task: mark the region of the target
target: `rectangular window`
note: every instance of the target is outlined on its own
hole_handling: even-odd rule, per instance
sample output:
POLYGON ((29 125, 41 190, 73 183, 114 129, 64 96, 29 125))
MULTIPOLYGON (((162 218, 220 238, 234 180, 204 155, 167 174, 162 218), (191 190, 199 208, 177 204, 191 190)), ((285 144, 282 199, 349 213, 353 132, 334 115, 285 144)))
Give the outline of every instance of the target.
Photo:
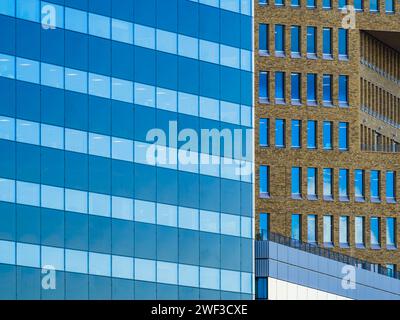
POLYGON ((294 7, 299 7, 300 5, 300 0, 291 0, 291 6, 294 7))
POLYGON ((300 26, 291 26, 291 56, 294 57, 300 57, 301 55, 301 30, 300 26))
POLYGON ((301 148, 301 120, 293 120, 291 121, 292 127, 291 125, 292 133, 291 131, 292 148, 301 148))
POLYGON ((332 0, 323 0, 323 9, 331 9, 332 7, 332 0))
POLYGON ((348 123, 346 122, 339 122, 338 135, 339 140, 338 142, 339 150, 343 151, 347 151, 348 149, 348 123))
POLYGON ((275 146, 278 148, 283 148, 285 147, 286 139, 285 140, 286 121, 283 119, 276 119, 275 124, 275 146))
POLYGON ((310 149, 316 149, 317 147, 317 121, 309 120, 307 122, 307 148, 310 149))
POLYGON ((347 247, 349 244, 349 217, 347 216, 341 216, 339 222, 339 240, 340 246, 345 247, 347 247))
POLYGON ((263 278, 259 277, 257 277, 256 280, 256 300, 267 300, 268 298, 268 279, 264 277, 263 278))
POLYGON ((301 215, 299 214, 292 214, 291 233, 291 238, 295 240, 301 241, 301 215))
POLYGON ((275 75, 275 102, 281 104, 285 102, 285 73, 283 72, 276 72, 275 75))
POLYGON ((338 8, 341 9, 342 9, 347 6, 348 2, 347 4, 347 0, 338 0, 338 8))
POLYGON ((308 26, 307 29, 307 57, 310 58, 316 58, 317 52, 317 45, 316 41, 317 41, 316 35, 317 29, 316 27, 308 26))
POLYGON ((323 77, 323 102, 324 106, 331 106, 333 105, 332 96, 332 75, 324 74, 323 77))
POLYGON ((323 171, 323 194, 324 200, 333 200, 333 169, 329 168, 324 168, 323 171))
POLYGON ((317 74, 307 74, 307 104, 310 105, 315 106, 317 103, 317 74))
POLYGON ((323 28, 323 58, 326 59, 332 59, 332 29, 330 28, 323 28))
POLYGON ((355 241, 356 247, 360 247, 363 248, 365 243, 364 228, 365 230, 365 218, 360 216, 356 216, 355 219, 355 241))
POLYGON ((293 167, 292 170, 292 198, 295 199, 301 199, 301 188, 302 180, 301 175, 302 177, 301 168, 299 167, 293 167))
POLYGON ((317 243, 317 216, 315 215, 308 215, 307 218, 307 239, 308 243, 315 244, 317 243))
POLYGON ((395 203, 396 201, 396 175, 394 171, 387 171, 386 174, 386 201, 389 203, 395 203))
POLYGON ((387 264, 386 267, 387 275, 390 277, 395 277, 396 273, 396 266, 393 264, 387 264))
POLYGON ((375 170, 371 170, 370 175, 370 186, 371 198, 371 202, 380 202, 380 171, 375 170))
POLYGON ((313 200, 317 199, 317 168, 308 168, 307 171, 307 191, 308 199, 313 200))
POLYGON ((363 0, 354 0, 354 7, 356 11, 363 11, 363 0))
POLYGON ((283 25, 277 24, 279 25, 275 25, 275 52, 276 56, 284 56, 285 52, 285 26, 283 25))
POLYGON ((346 75, 339 75, 339 106, 344 107, 348 107, 349 103, 348 96, 348 76, 346 75))
POLYGON ((339 55, 339 59, 344 60, 346 60, 348 57, 348 30, 343 28, 339 28, 338 31, 338 45, 339 55))
POLYGON ((339 200, 342 201, 348 201, 349 199, 349 170, 347 169, 339 169, 339 200))
POLYGON ((364 170, 357 169, 354 173, 355 185, 355 200, 361 202, 359 201, 363 202, 365 198, 364 189, 364 179, 365 173, 364 175, 364 170))
POLYGON ((268 0, 259 0, 259 4, 261 5, 265 5, 268 4, 268 0))
POLYGON ((387 218, 386 219, 386 244, 387 248, 392 249, 396 248, 396 218, 389 217, 387 218))
POLYGON ((380 218, 376 217, 371 217, 370 220, 370 233, 371 247, 372 249, 381 247, 380 246, 380 218))
POLYGON ((269 101, 269 74, 268 72, 260 71, 259 76, 259 102, 262 103, 268 103, 269 101))
POLYGON ((284 0, 275 0, 275 5, 278 6, 284 6, 285 4, 284 0))
POLYGON ((328 150, 332 150, 333 148, 332 140, 333 130, 333 123, 329 121, 324 121, 323 124, 323 149, 328 150))
POLYGON ((394 0, 385 0, 385 9, 386 13, 394 13, 394 0))
POLYGON ((260 218, 259 222, 260 236, 261 240, 268 240, 269 228, 269 214, 267 213, 260 213, 259 220, 260 218))
POLYGON ((370 12, 379 12, 379 0, 370 0, 370 12))
POLYGON ((316 0, 307 0, 307 8, 316 8, 316 0))
POLYGON ((267 24, 259 24, 259 53, 260 55, 264 55, 269 54, 269 25, 267 24))
POLYGON ((292 73, 291 76, 291 101, 292 105, 300 105, 301 103, 301 74, 299 73, 292 73))
POLYGON ((324 246, 332 246, 333 244, 333 217, 330 215, 327 215, 323 216, 323 240, 324 246))
POLYGON ((265 147, 269 146, 269 119, 262 118, 260 119, 259 128, 260 132, 259 133, 259 140, 260 146, 265 147))
POLYGON ((260 182, 260 197, 269 197, 269 166, 261 165, 260 168, 260 174, 259 178, 260 182))

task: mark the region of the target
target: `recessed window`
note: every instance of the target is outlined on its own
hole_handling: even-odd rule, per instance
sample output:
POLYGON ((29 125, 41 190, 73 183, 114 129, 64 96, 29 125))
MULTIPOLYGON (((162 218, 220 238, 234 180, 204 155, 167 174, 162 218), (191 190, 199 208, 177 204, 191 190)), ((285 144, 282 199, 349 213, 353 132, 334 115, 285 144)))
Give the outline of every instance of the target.
POLYGON ((307 196, 309 200, 316 200, 317 198, 317 168, 308 168, 307 171, 307 196))
POLYGON ((299 214, 292 214, 291 229, 291 238, 295 240, 301 241, 301 215, 299 214))
POLYGON ((283 72, 276 72, 275 75, 275 102, 278 104, 284 104, 285 102, 285 73, 283 72))
POLYGON ((374 249, 379 249, 380 247, 380 218, 378 217, 371 217, 370 220, 370 240, 371 248, 374 249))
POLYGON ((387 171, 386 174, 386 201, 389 203, 395 203, 396 201, 396 175, 394 171, 387 171))
POLYGON ((269 119, 263 118, 261 118, 259 124, 259 131, 260 129, 259 136, 259 140, 260 146, 265 147, 269 146, 269 119))
POLYGON ((333 123, 330 121, 324 121, 323 124, 323 149, 328 150, 332 150, 333 148, 332 140, 333 128, 333 123))
POLYGON ((364 234, 365 226, 365 218, 360 216, 356 216, 355 219, 355 241, 356 247, 363 248, 365 244, 365 232, 364 234))
POLYGON ((262 103, 268 103, 269 101, 269 73, 267 72, 261 71, 259 74, 259 102, 262 103))
POLYGON ((270 193, 269 188, 269 166, 261 165, 259 170, 260 170, 259 174, 260 186, 260 197, 265 197, 263 198, 269 197, 270 193))
POLYGON ((283 119, 276 119, 275 122, 275 146, 278 148, 284 148, 286 145, 285 130, 286 132, 286 121, 283 119))
POLYGON ((308 120, 307 123, 307 148, 310 149, 316 149, 317 147, 317 122, 313 120, 308 120))
POLYGON ((257 277, 256 280, 256 300, 267 300, 268 296, 268 279, 264 277, 257 277))
POLYGON ((307 105, 313 106, 317 105, 317 74, 307 74, 307 105))
POLYGON ((299 73, 292 73, 291 76, 291 101, 292 105, 300 105, 301 103, 301 74, 299 73))
POLYGON ((284 6, 285 4, 285 0, 275 0, 275 5, 278 6, 284 6))
POLYGON ((317 243, 317 215, 308 215, 307 218, 307 239, 308 243, 315 244, 317 243))
POLYGON ((343 151, 347 151, 348 149, 348 128, 349 124, 346 122, 339 122, 338 129, 338 136, 339 140, 338 142, 339 150, 343 151))
POLYGON ((299 167, 293 167, 292 170, 292 198, 295 199, 301 199, 301 193, 302 179, 301 168, 299 167))
POLYGON ((332 29, 330 28, 323 28, 323 58, 326 59, 332 59, 332 29))
POLYGON ((317 58, 317 40, 316 36, 317 28, 315 27, 308 26, 307 29, 307 57, 310 58, 314 59, 317 58))
POLYGON ((364 175, 364 170, 357 169, 354 173, 355 185, 355 197, 356 201, 361 201, 361 202, 365 200, 364 183, 364 179, 365 173, 364 175))
POLYGON ((339 186, 339 200, 342 201, 348 201, 349 199, 349 170, 347 169, 339 169, 339 182, 338 180, 339 186))
POLYGON ((301 120, 292 120, 291 123, 291 131, 292 129, 291 136, 292 148, 301 148, 301 120))
POLYGON ((325 215, 324 217, 323 215, 323 240, 324 246, 328 246, 329 247, 333 246, 333 216, 329 215, 325 215))
POLYGON ((349 97, 348 90, 348 76, 346 75, 339 75, 339 96, 338 98, 340 107, 347 107, 349 106, 349 102, 348 95, 349 97))
POLYGON ((283 25, 277 24, 279 25, 275 25, 275 55, 279 57, 281 57, 285 56, 285 26, 283 25))
POLYGON ((356 11, 363 11, 363 0, 354 0, 354 7, 356 11))
POLYGON ((332 7, 332 0, 323 0, 322 7, 323 5, 323 9, 331 9, 332 7))
POLYGON ((323 77, 323 102, 324 106, 331 106, 333 105, 332 96, 332 75, 326 74, 324 74, 323 77))
POLYGON ((342 60, 347 60, 348 58, 348 31, 347 29, 339 28, 338 31, 338 41, 339 59, 342 60))
POLYGON ((385 12, 388 13, 394 13, 394 0, 385 0, 385 12))
POLYGON ((291 6, 294 7, 299 7, 300 5, 300 0, 291 0, 291 6))
POLYGON ((389 217, 387 218, 386 219, 386 247, 389 249, 395 249, 396 247, 396 218, 389 217))
POLYGON ((324 168, 323 171, 323 196, 324 200, 333 200, 333 169, 331 168, 324 168))
POLYGON ((390 277, 395 277, 397 271, 396 270, 396 265, 392 264, 387 264, 386 267, 387 275, 390 277))
POLYGON ((340 216, 339 221, 339 242, 341 247, 348 247, 349 245, 349 217, 347 216, 340 216))
POLYGON ((338 7, 339 9, 343 9, 348 5, 347 0, 338 0, 338 7))
POLYGON ((370 175, 370 186, 371 198, 371 202, 380 202, 380 171, 375 170, 371 170, 370 175))
POLYGON ((316 0, 307 0, 307 8, 316 8, 316 0))
POLYGON ((300 26, 291 26, 291 55, 293 58, 297 58, 301 56, 301 30, 300 26))
POLYGON ((374 13, 379 12, 379 0, 370 0, 370 12, 374 13))
POLYGON ((259 54, 261 55, 265 55, 269 54, 269 25, 267 24, 259 24, 259 54))
POLYGON ((259 218, 259 222, 260 236, 261 240, 268 240, 269 228, 269 214, 267 213, 260 213, 259 218))

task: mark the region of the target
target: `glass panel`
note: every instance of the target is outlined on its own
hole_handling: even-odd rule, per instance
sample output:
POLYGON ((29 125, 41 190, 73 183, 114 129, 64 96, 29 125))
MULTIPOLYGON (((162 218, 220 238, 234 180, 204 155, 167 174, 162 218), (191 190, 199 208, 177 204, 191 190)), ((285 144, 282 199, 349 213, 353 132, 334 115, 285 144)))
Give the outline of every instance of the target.
POLYGON ((116 19, 112 19, 112 39, 116 41, 125 42, 123 43, 133 44, 133 24, 128 22, 116 19))
POLYGON ((91 13, 89 13, 89 34, 92 35, 108 39, 110 39, 110 18, 108 17, 103 16, 91 13))
POLYGON ((307 190, 308 196, 316 196, 317 194, 317 169, 315 168, 308 168, 307 171, 307 190))
POLYGON ((331 244, 332 242, 332 216, 324 216, 323 219, 323 240, 324 244, 331 244))
POLYGON ((307 218, 308 231, 307 236, 308 237, 307 241, 310 243, 316 243, 317 241, 317 216, 315 215, 308 215, 307 218))
POLYGON ((301 168, 297 167, 293 167, 292 170, 292 198, 301 198, 301 168))
POLYGON ((346 216, 341 216, 339 222, 339 240, 340 244, 343 244, 348 245, 348 224, 349 218, 346 216))
POLYGON ((286 125, 285 120, 281 119, 276 119, 275 122, 275 146, 279 148, 284 148, 285 146, 285 135, 286 125))
POLYGON ((301 146, 301 120, 292 120, 292 148, 300 148, 301 146))
POLYGON ((15 77, 15 57, 9 55, 1 54, 0 55, 0 76, 12 79, 16 78, 15 77))
POLYGON ((259 140, 260 146, 266 147, 269 146, 269 119, 260 119, 259 128, 260 132, 259 133, 259 140))
POLYGON ((77 32, 86 33, 88 32, 88 23, 87 19, 88 15, 87 12, 67 7, 65 7, 65 29, 77 32))
POLYGON ((357 169, 354 174, 355 176, 355 197, 360 199, 360 200, 364 199, 364 171, 362 170, 357 169))
POLYGON ((339 198, 342 200, 348 200, 349 195, 348 186, 348 181, 349 171, 346 169, 339 169, 339 198))
POLYGON ((32 83, 39 84, 40 73, 39 68, 39 62, 27 59, 17 57, 16 61, 17 67, 17 79, 23 81, 31 82, 32 83))
POLYGON ((323 148, 329 150, 331 150, 333 147, 332 143, 332 139, 333 123, 329 121, 324 121, 323 124, 323 148))
POLYGON ((301 240, 301 216, 298 214, 292 214, 291 233, 291 238, 295 240, 301 240))
POLYGON ((388 247, 395 247, 396 245, 396 219, 394 218, 386 218, 386 243, 388 247))
POLYGON ((380 244, 380 218, 376 217, 371 217, 370 220, 370 227, 371 245, 374 246, 379 246, 380 244))
POLYGON ((364 245, 364 217, 356 217, 355 220, 355 241, 357 245, 364 245))

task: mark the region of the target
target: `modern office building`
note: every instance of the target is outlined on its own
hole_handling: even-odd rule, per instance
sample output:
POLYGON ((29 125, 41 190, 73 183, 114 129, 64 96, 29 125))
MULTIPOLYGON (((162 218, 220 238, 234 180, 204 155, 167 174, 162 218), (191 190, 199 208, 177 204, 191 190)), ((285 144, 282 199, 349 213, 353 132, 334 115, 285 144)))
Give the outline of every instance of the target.
POLYGON ((190 138, 202 137, 201 128, 240 132, 239 141, 252 126, 253 85, 252 70, 252 2, 248 0, 47 0, 0 0, 0 299, 253 299, 253 205, 251 153, 232 153, 220 148, 200 148, 197 141, 191 149, 183 148, 190 138), (208 161, 207 154, 212 154, 212 162, 208 161))
POLYGON ((399 206, 396 192, 399 185, 400 99, 400 27, 399 2, 394 0, 371 1, 293 0, 259 0, 255 5, 255 101, 256 227, 262 239, 269 231, 371 262, 370 268, 387 268, 392 274, 400 263, 398 247, 399 206))

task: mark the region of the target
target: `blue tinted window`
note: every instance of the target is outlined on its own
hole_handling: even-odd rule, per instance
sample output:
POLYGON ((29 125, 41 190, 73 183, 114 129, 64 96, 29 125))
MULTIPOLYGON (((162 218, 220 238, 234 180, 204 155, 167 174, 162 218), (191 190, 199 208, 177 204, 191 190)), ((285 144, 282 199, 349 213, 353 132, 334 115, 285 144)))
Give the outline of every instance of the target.
POLYGON ((15 1, 13 0, 4 0, 0 2, 0 14, 2 14, 10 16, 15 16, 15 1))
POLYGON ((330 28, 323 28, 323 52, 324 56, 330 57, 332 54, 332 29, 330 28))
POLYGON ((339 169, 339 199, 342 200, 348 200, 349 194, 348 185, 349 173, 348 169, 339 169))
POLYGON ((276 72, 275 75, 275 99, 281 102, 283 102, 285 99, 285 73, 283 72, 276 72))
POLYGON ((260 146, 269 146, 269 119, 260 119, 260 124, 259 129, 260 131, 259 136, 259 140, 260 146))
POLYGON ((323 171, 323 195, 325 199, 330 200, 333 196, 333 169, 329 168, 324 168, 323 171))
POLYGON ((345 216, 341 216, 339 219, 339 243, 342 245, 348 245, 349 240, 348 233, 349 217, 345 216))
POLYGON ((307 123, 307 148, 311 149, 315 149, 317 146, 317 122, 312 120, 308 120, 307 123))
POLYGON ((393 13, 394 11, 394 0, 385 0, 385 9, 386 13, 393 13))
POLYGON ((292 127, 291 125, 292 133, 291 139, 292 141, 292 148, 300 148, 301 146, 301 120, 293 120, 291 121, 292 127))
POLYGON ((356 218, 355 216, 355 241, 356 245, 363 246, 364 244, 364 220, 365 222, 364 217, 357 216, 356 218))
POLYGON ((31 21, 38 22, 40 21, 40 1, 38 0, 17 0, 16 5, 17 17, 23 19, 31 21))
POLYGON ((354 8, 357 10, 363 10, 363 0, 354 0, 354 8))
POLYGON ((299 73, 292 73, 291 76, 291 98, 292 104, 299 104, 301 99, 301 74, 299 73))
POLYGON ((371 246, 379 246, 380 244, 380 218, 376 217, 371 217, 370 220, 370 230, 371 246))
POLYGON ((332 244, 333 236, 332 238, 333 230, 333 217, 329 215, 327 216, 323 216, 323 240, 324 244, 332 244))
POLYGON ((309 197, 310 198, 315 198, 317 195, 317 168, 308 168, 307 171, 307 194, 309 197))
POLYGON ((267 24, 259 24, 259 47, 260 53, 268 53, 269 51, 269 25, 267 24))
POLYGON ((293 167, 292 170, 292 198, 301 198, 301 168, 297 167, 293 167))
POLYGON ((315 74, 307 74, 307 102, 313 104, 315 104, 317 100, 317 75, 315 74))
POLYGON ((356 200, 363 200, 364 198, 364 170, 357 169, 354 173, 355 181, 355 194, 356 200))
POLYGON ((324 105, 332 105, 332 75, 328 75, 324 74, 323 77, 323 101, 324 105))
POLYGON ((262 72, 262 70, 259 74, 259 98, 260 102, 264 102, 264 103, 268 102, 269 98, 269 76, 268 72, 262 72))
POLYGON ((390 277, 395 277, 396 271, 396 265, 392 264, 387 264, 386 267, 387 271, 387 275, 390 277))
POLYGON ((74 31, 83 33, 87 33, 88 30, 87 13, 83 11, 70 8, 66 7, 65 10, 65 27, 66 29, 74 31))
POLYGON ((348 31, 347 29, 339 28, 338 31, 338 42, 339 58, 347 58, 348 54, 348 31))
POLYGON ((395 190, 396 175, 394 171, 387 171, 386 174, 386 196, 387 202, 392 202, 396 201, 396 197, 395 190))
POLYGON ((267 213, 260 213, 259 219, 259 226, 261 238, 263 240, 268 240, 269 224, 269 214, 267 213))
POLYGON ((260 166, 260 195, 269 195, 269 167, 267 166, 260 166))
POLYGON ((310 8, 315 8, 316 6, 316 0, 307 0, 307 7, 310 8))
POLYGON ((370 175, 370 187, 371 197, 371 201, 380 201, 380 171, 375 170, 371 170, 370 175))
POLYGON ((348 76, 346 75, 339 75, 339 105, 342 106, 348 106, 348 76))
POLYGON ((301 241, 301 215, 297 214, 292 214, 291 229, 291 238, 297 240, 301 241))
POLYGON ((300 44, 301 44, 300 36, 301 34, 301 30, 299 26, 291 26, 291 50, 292 54, 295 53, 300 54, 301 50, 300 44))
POLYGON ((339 0, 338 3, 338 8, 344 8, 347 4, 347 0, 339 0))
POLYGON ((284 148, 285 146, 285 131, 286 127, 285 120, 281 119, 276 119, 275 124, 275 146, 279 148, 284 148))
POLYGON ((275 25, 275 49, 276 53, 281 53, 281 54, 285 52, 285 26, 283 25, 275 25))
POLYGON ((295 6, 296 7, 300 6, 300 0, 291 0, 291 6, 295 6))
POLYGON ((256 278, 256 300, 267 300, 268 296, 268 279, 266 278, 256 278))
POLYGON ((348 150, 348 123, 346 122, 339 122, 338 135, 339 140, 338 144, 339 146, 339 150, 348 150))
POLYGON ((311 26, 307 27, 307 53, 310 54, 316 54, 316 27, 309 27, 311 26))
POLYGON ((332 6, 331 0, 323 0, 323 8, 328 9, 330 9, 332 6))
POLYGON ((284 0, 275 0, 275 5, 278 6, 283 6, 285 4, 284 0))
POLYGON ((370 0, 370 12, 378 12, 379 10, 379 0, 370 0))
POLYGON ((317 216, 315 215, 308 215, 307 218, 307 241, 310 243, 316 243, 317 241, 317 216))
POLYGON ((390 218, 386 218, 386 245, 389 247, 395 247, 396 245, 396 219, 394 218, 388 217, 390 218))
POLYGON ((323 148, 329 150, 330 150, 333 148, 332 141, 332 136, 333 126, 332 122, 328 121, 324 121, 323 124, 323 148))

